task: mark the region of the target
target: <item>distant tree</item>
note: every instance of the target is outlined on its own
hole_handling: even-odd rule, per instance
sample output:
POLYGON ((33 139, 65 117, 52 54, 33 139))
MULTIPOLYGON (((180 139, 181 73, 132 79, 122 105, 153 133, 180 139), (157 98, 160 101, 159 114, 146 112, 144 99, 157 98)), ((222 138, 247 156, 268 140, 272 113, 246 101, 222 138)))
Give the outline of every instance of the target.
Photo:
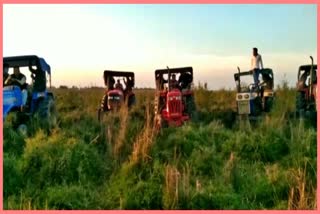
POLYGON ((62 89, 68 89, 68 86, 64 85, 60 85, 59 88, 62 89))
POLYGON ((208 89, 207 86, 207 82, 205 82, 204 85, 204 89, 207 90, 208 89))

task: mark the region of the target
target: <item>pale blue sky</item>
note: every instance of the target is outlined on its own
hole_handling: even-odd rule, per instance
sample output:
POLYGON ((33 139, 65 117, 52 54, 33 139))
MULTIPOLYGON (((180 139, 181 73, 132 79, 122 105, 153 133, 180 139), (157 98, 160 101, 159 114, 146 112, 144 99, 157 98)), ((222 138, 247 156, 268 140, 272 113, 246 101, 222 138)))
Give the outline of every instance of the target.
POLYGON ((136 71, 137 87, 154 87, 153 70, 160 68, 180 66, 193 66, 195 71, 195 81, 208 82, 210 88, 234 87, 233 74, 239 65, 244 71, 250 68, 251 47, 258 47, 263 58, 265 66, 273 68, 275 73, 277 83, 286 77, 291 85, 295 84, 296 73, 299 65, 309 63, 309 55, 313 55, 317 59, 316 53, 317 43, 317 10, 316 5, 211 5, 4 5, 4 56, 24 54, 36 54, 47 59, 53 69, 53 84, 58 85, 62 84, 87 86, 92 85, 104 86, 101 77, 103 69, 126 70, 136 71))
POLYGON ((243 54, 243 51, 254 44, 258 45, 266 51, 273 51, 273 50, 285 52, 310 50, 314 50, 316 42, 316 5, 216 5, 209 5, 110 5, 88 8, 91 12, 103 15, 109 13, 120 19, 133 28, 135 27, 139 30, 140 34, 167 44, 176 45, 180 49, 202 54, 220 54, 229 55, 230 53, 239 54, 243 54))

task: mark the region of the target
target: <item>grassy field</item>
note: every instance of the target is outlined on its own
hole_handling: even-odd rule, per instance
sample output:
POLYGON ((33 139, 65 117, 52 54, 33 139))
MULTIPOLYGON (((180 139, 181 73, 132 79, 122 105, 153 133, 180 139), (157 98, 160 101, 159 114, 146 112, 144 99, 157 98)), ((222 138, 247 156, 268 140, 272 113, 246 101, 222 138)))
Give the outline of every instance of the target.
POLYGON ((4 123, 4 209, 11 209, 316 209, 316 166, 317 136, 316 129, 303 122, 288 117, 288 112, 294 111, 295 92, 284 84, 276 90, 276 103, 272 112, 257 124, 239 123, 234 120, 235 92, 225 90, 209 91, 200 86, 195 91, 196 104, 199 111, 199 122, 190 122, 179 128, 166 128, 156 133, 152 127, 154 90, 136 90, 137 105, 128 112, 124 110, 116 114, 109 114, 101 125, 97 120, 96 111, 103 93, 102 89, 54 89, 59 117, 59 126, 48 135, 38 127, 34 126, 30 136, 25 139, 11 128, 10 123, 4 123))

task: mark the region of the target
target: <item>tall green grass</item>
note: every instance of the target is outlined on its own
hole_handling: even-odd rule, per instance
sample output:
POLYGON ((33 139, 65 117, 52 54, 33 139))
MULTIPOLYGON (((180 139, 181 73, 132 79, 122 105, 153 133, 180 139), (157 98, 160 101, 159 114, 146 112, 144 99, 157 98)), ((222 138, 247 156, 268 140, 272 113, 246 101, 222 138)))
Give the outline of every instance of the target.
POLYGON ((295 92, 284 84, 275 91, 277 96, 274 108, 270 114, 257 123, 240 127, 234 118, 235 104, 235 92, 226 90, 210 91, 203 87, 195 89, 195 98, 200 120, 195 123, 189 122, 181 127, 163 129, 159 132, 153 129, 153 90, 136 90, 137 105, 128 111, 124 110, 106 115, 102 124, 97 121, 97 110, 103 91, 96 89, 54 89, 59 117, 59 126, 49 135, 38 126, 30 136, 23 138, 7 122, 4 127, 4 209, 11 209, 316 209, 316 144, 316 130, 304 122, 291 117, 288 112, 294 111, 295 92))

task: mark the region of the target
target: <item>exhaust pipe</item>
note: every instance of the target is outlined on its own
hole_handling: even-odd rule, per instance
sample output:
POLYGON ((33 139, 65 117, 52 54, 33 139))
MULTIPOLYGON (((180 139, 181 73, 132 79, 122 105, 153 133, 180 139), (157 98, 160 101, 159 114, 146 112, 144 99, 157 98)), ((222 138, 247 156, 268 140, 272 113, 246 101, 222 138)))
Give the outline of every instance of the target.
POLYGON ((240 80, 240 70, 239 65, 237 68, 239 77, 238 80, 238 89, 237 89, 238 91, 239 93, 241 88, 240 83, 241 83, 240 80))
POLYGON ((170 75, 170 70, 168 66, 167 65, 168 73, 168 91, 170 91, 170 80, 171 76, 170 75))
POLYGON ((313 70, 314 65, 314 61, 312 56, 310 56, 311 62, 310 77, 309 92, 310 92, 309 95, 310 100, 313 94, 313 84, 312 86, 314 77, 313 71, 314 69, 313 70))

